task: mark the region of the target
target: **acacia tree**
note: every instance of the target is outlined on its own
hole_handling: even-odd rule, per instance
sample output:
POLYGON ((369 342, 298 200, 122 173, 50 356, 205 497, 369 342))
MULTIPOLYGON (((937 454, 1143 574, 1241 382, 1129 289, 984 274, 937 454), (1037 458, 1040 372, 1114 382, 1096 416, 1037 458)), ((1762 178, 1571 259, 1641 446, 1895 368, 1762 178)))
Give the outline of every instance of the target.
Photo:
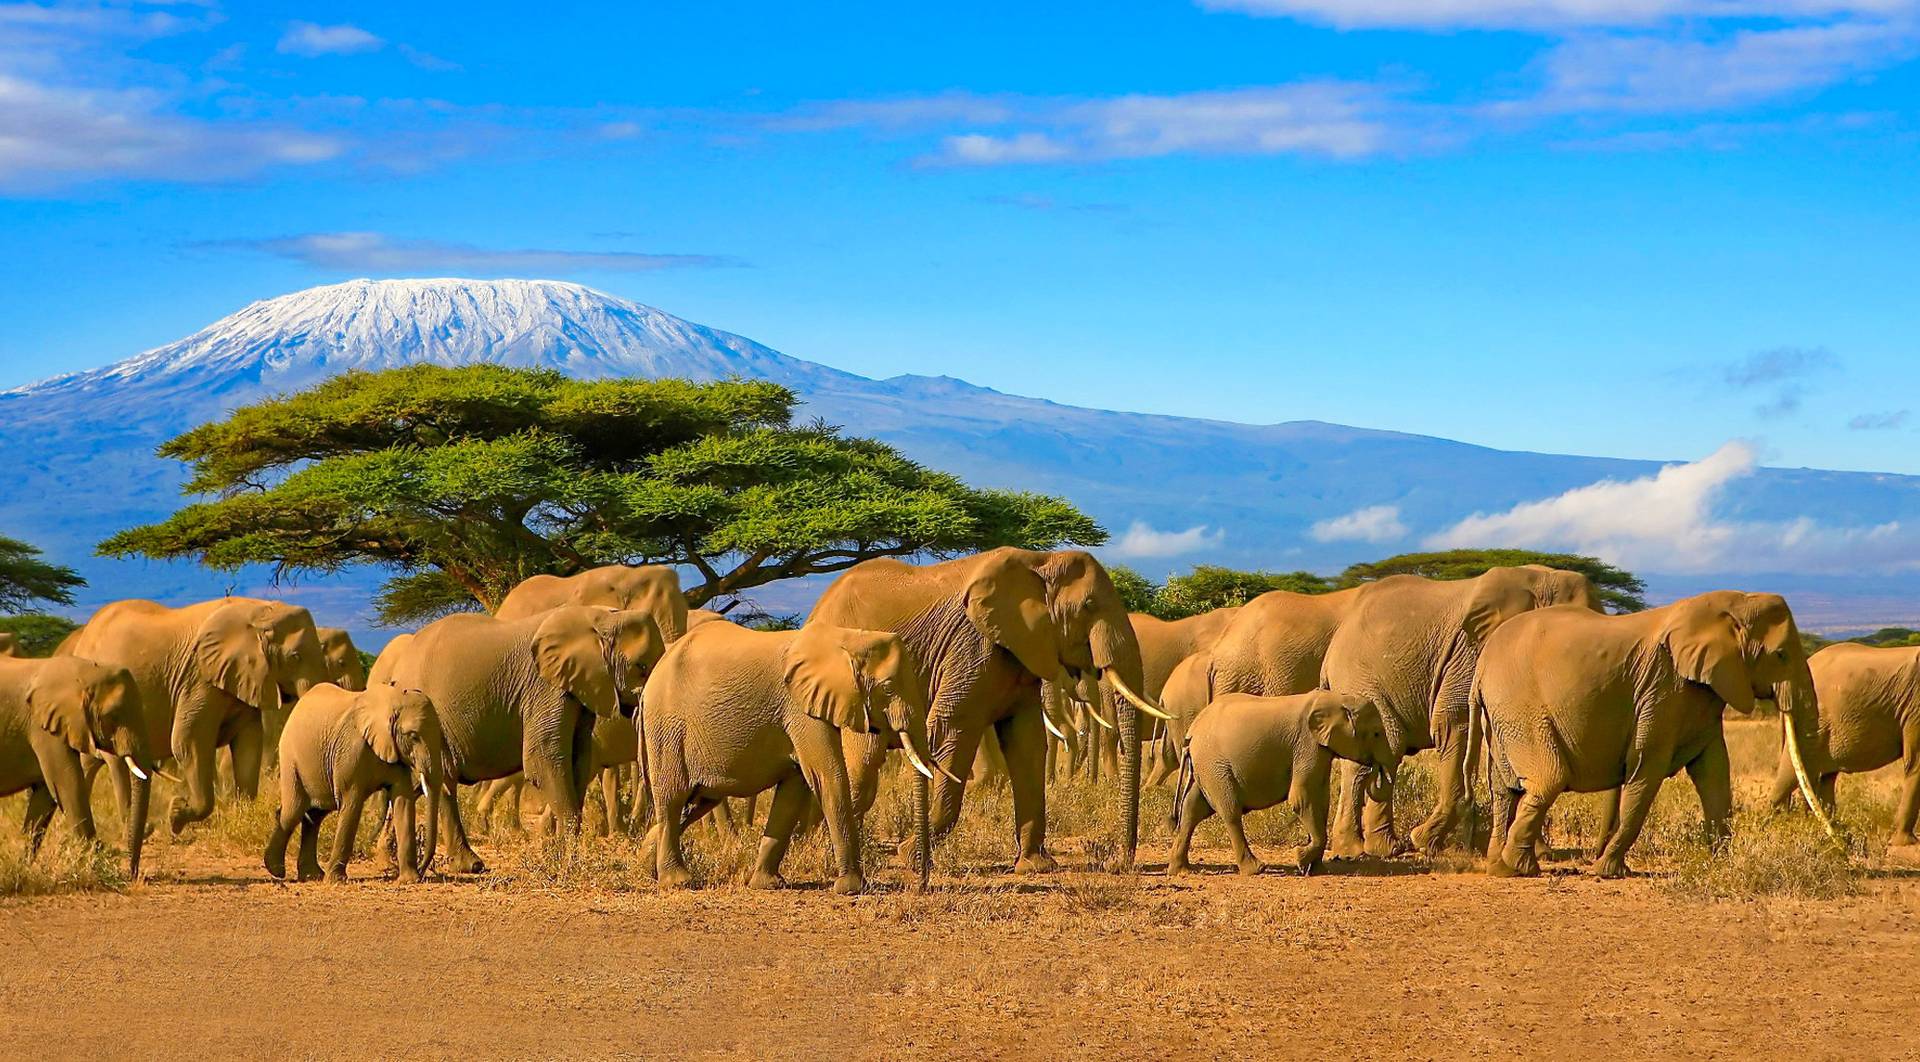
POLYGON ((375 373, 350 372, 293 395, 259 402, 169 441, 158 452, 193 467, 186 491, 212 498, 186 506, 164 522, 125 530, 99 546, 106 556, 192 557, 216 569, 270 563, 278 576, 372 564, 394 572, 379 596, 383 622, 411 622, 463 608, 492 607, 520 580, 540 573, 567 574, 606 563, 680 565, 699 573, 686 595, 696 605, 779 579, 835 572, 877 556, 948 555, 1005 545, 1039 548, 1104 542, 1105 531, 1063 499, 1029 493, 974 489, 951 475, 923 468, 881 442, 848 436, 824 423, 793 425, 794 392, 761 381, 573 380, 552 371, 419 365, 375 373))
POLYGON ((25 542, 0 535, 0 612, 17 612, 38 602, 70 606, 75 602, 71 591, 86 585, 85 580, 70 568, 45 562, 40 549, 25 542))

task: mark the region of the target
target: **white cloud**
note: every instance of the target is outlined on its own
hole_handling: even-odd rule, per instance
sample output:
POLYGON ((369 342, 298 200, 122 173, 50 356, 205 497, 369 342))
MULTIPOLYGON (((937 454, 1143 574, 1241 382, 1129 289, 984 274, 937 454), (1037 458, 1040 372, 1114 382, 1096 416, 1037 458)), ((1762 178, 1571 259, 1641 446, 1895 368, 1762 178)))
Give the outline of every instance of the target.
POLYGON ((585 270, 639 272, 679 267, 739 265, 738 261, 720 256, 609 251, 582 251, 539 249, 492 249, 454 242, 397 238, 374 232, 341 232, 308 234, 262 239, 217 241, 196 246, 255 251, 323 268, 382 273, 411 273, 441 271, 487 274, 536 274, 585 270))
POLYGON ((1385 543, 1404 537, 1409 529, 1399 520, 1400 510, 1396 505, 1376 505, 1362 508, 1341 516, 1317 522, 1309 528, 1309 536, 1320 542, 1361 541, 1372 543, 1385 543))
POLYGON ((1197 525, 1182 531, 1162 531, 1136 520, 1121 537, 1107 548, 1107 552, 1121 558, 1157 558, 1184 555, 1221 544, 1225 536, 1224 530, 1210 530, 1207 525, 1197 525))
POLYGON ((1920 530, 1894 521, 1866 527, 1827 526, 1808 516, 1773 522, 1742 522, 1716 518, 1713 508, 1728 484, 1753 473, 1757 460, 1751 445, 1735 441, 1698 462, 1666 466, 1654 475, 1627 481, 1605 480, 1495 514, 1476 514, 1426 539, 1425 546, 1436 549, 1488 547, 1534 548, 1594 555, 1627 568, 1660 573, 1793 571, 1842 573, 1920 568, 1920 530))
POLYGON ((1745 18, 1798 19, 1843 16, 1895 17, 1916 10, 1915 0, 1198 0, 1205 9, 1315 21, 1346 28, 1409 28, 1435 30, 1463 28, 1510 28, 1544 30, 1595 27, 1641 26, 1686 19, 1745 18))
POLYGON ((364 29, 348 24, 321 25, 304 21, 295 21, 290 23, 277 45, 278 52, 309 57, 363 53, 380 50, 386 43, 384 39, 364 29))

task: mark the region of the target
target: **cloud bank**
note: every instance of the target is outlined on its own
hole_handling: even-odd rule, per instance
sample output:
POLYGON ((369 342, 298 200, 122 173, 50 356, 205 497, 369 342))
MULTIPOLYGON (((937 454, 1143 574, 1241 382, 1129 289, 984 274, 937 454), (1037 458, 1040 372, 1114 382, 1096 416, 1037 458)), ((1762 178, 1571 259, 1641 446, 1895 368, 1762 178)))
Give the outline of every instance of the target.
POLYGON ((1317 522, 1309 528, 1309 536, 1318 542, 1361 541, 1378 544, 1403 538, 1409 530, 1401 521, 1399 507, 1390 505, 1376 505, 1362 508, 1341 516, 1317 522))
POLYGON ((535 274, 586 271, 644 272, 672 268, 734 266, 745 264, 731 258, 713 255, 535 249, 491 249, 458 242, 398 238, 375 232, 340 232, 307 234, 261 239, 224 240, 194 245, 198 247, 252 251, 324 268, 379 273, 410 273, 444 271, 484 274, 535 274))
POLYGON ((1105 551, 1116 557, 1145 559, 1179 556, 1218 546, 1225 540, 1224 530, 1211 529, 1206 525, 1197 525, 1181 531, 1164 531, 1155 529, 1143 522, 1136 521, 1105 551))

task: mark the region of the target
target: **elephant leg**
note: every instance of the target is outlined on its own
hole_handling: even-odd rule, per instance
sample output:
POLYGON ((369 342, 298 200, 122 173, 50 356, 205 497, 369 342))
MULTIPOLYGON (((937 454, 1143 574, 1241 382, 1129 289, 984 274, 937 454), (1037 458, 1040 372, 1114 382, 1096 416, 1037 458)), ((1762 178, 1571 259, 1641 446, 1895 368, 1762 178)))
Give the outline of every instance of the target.
POLYGON ((36 857, 42 845, 56 807, 56 802, 51 791, 45 783, 33 785, 28 791, 23 826, 29 860, 36 857))
POLYGON ((1723 733, 1685 767, 1699 797, 1704 823, 1711 845, 1717 847, 1724 843, 1731 834, 1730 822, 1733 802, 1730 760, 1723 733))
POLYGON ((1006 764, 1011 785, 1018 853, 1014 869, 1015 873, 1045 873, 1056 869, 1055 861, 1045 850, 1045 793, 1044 762, 1046 734, 1037 701, 994 726, 1006 764))
POLYGON ((319 880, 324 874, 318 858, 318 847, 320 827, 328 813, 324 808, 310 807, 301 818, 301 833, 300 848, 297 865, 297 881, 319 880))
POLYGON ((854 814, 849 780, 838 732, 831 726, 811 719, 796 728, 795 748, 806 787, 820 804, 838 865, 838 873, 833 889, 838 895, 853 895, 865 890, 861 862, 859 825, 854 814))
POLYGON ((1774 811, 1787 811, 1793 807, 1798 791, 1797 777, 1788 754, 1783 748, 1772 783, 1769 804, 1774 811))
POLYGON ((175 752, 186 787, 186 796, 174 796, 169 805, 169 830, 175 835, 180 834, 187 824, 204 820, 211 815, 214 802, 214 779, 215 757, 210 734, 199 740, 200 735, 189 733, 187 742, 177 742, 175 752))
POLYGON ((781 780, 776 787, 756 858, 756 864, 749 883, 751 888, 762 889, 780 888, 786 884, 779 871, 792 837, 808 803, 808 782, 798 771, 781 780))
POLYGON ((501 795, 510 783, 510 779, 496 779, 481 784, 476 802, 476 825, 484 835, 491 835, 494 815, 501 795))
POLYGON ((600 771, 598 781, 605 813, 599 835, 608 836, 626 832, 625 815, 621 800, 619 769, 610 765, 600 771))
POLYGON ((442 827, 447 833, 448 868, 451 873, 465 874, 482 873, 488 868, 473 849, 459 811, 458 790, 458 781, 450 776, 446 781, 442 792, 436 797, 442 801, 440 814, 442 827))
POLYGON ((1367 854, 1382 857, 1396 855, 1406 850, 1394 833, 1393 788, 1376 768, 1362 767, 1355 774, 1355 784, 1364 797, 1361 820, 1364 837, 1364 849, 1367 854))
POLYGON ((1822 774, 1816 781, 1815 789, 1830 818, 1837 813, 1837 805, 1836 790, 1839 771, 1822 774))
POLYGON ((274 827, 270 833, 263 855, 264 866, 270 876, 277 880, 285 879, 285 858, 287 846, 294 831, 301 825, 307 810, 305 802, 297 792, 289 792, 284 784, 282 799, 274 827))
POLYGON ((417 824, 415 791, 409 787, 400 791, 397 795, 390 792, 386 795, 390 808, 390 816, 394 823, 394 832, 397 844, 396 880, 402 883, 416 883, 420 881, 419 862, 417 851, 417 824))
POLYGON ((1605 792, 1601 801, 1599 821, 1596 828, 1596 837, 1592 846, 1591 857, 1597 860, 1604 851, 1618 827, 1621 789, 1617 787, 1605 792))
POLYGON ((262 741, 261 765, 263 773, 269 771, 277 773, 279 766, 279 756, 278 743, 291 712, 290 707, 268 712, 260 712, 262 741))
POLYGON ((1915 832, 1916 818, 1920 816, 1920 727, 1905 733, 1902 762, 1903 782, 1893 818, 1893 830, 1890 840, 1891 846, 1910 846, 1916 843, 1915 832))
POLYGON ((1198 825, 1213 814, 1214 809, 1196 783, 1190 786, 1180 797, 1178 820, 1175 838, 1169 855, 1167 873, 1173 875, 1190 872, 1189 854, 1192 836, 1198 825))
POLYGON ((1308 843, 1297 855, 1295 863, 1303 876, 1310 876, 1320 870, 1328 840, 1329 803, 1326 788, 1322 786, 1317 789, 1309 788, 1292 801, 1296 814, 1305 821, 1309 833, 1308 843))
POLYGON ((710 810, 715 801, 693 799, 690 793, 677 790, 670 792, 655 791, 658 839, 655 846, 656 878, 661 886, 670 888, 685 887, 692 884, 693 876, 685 863, 682 841, 685 828, 710 810))
POLYGON ((332 854, 325 872, 325 880, 337 883, 346 881, 346 868, 355 846, 361 818, 365 804, 371 793, 350 789, 343 797, 339 821, 337 825, 332 854))
POLYGON ((1223 800, 1216 806, 1233 847, 1236 866, 1241 875, 1252 876, 1263 872, 1266 866, 1252 851, 1245 834, 1243 820, 1243 811, 1237 800, 1223 800))
POLYGON ((1438 855, 1459 823, 1465 790, 1466 764, 1466 727, 1462 725, 1436 727, 1438 740, 1435 752, 1438 759, 1437 790, 1434 807, 1428 817, 1411 831, 1409 840, 1414 848, 1430 856, 1438 855))
POLYGON ((1491 795, 1491 820, 1487 855, 1497 860, 1502 854, 1516 809, 1519 791, 1496 784, 1491 795))
POLYGON ((1335 800, 1331 843, 1330 847, 1335 857, 1354 858, 1365 854, 1366 844, 1361 827, 1365 794, 1359 778, 1359 765, 1345 760, 1336 763, 1338 785, 1335 800))
POLYGON ((1619 825, 1594 865, 1594 873, 1603 878, 1623 877, 1629 872, 1624 856, 1636 840, 1650 811, 1662 781, 1664 772, 1652 772, 1648 775, 1631 778, 1621 789, 1619 825))
POLYGON ((395 853, 397 832, 393 812, 394 797, 388 789, 383 788, 373 791, 372 799, 378 802, 376 806, 380 828, 377 832, 372 855, 371 871, 383 874, 389 869, 397 868, 399 864, 395 853))
POLYGON ((1489 872, 1496 876, 1535 876, 1540 872, 1536 848, 1550 808, 1561 791, 1557 784, 1543 785, 1538 788, 1528 788, 1520 794, 1504 846, 1498 857, 1490 864, 1489 872))
MULTIPOLYGON (((959 778, 969 779, 982 730, 955 727, 950 729, 933 750, 936 760, 959 778)), ((939 839, 952 829, 957 821, 965 790, 964 784, 953 782, 943 775, 937 774, 931 782, 930 830, 933 838, 939 839)), ((913 846, 910 840, 900 847, 901 856, 910 856, 913 846)))
POLYGON ((262 723, 259 711, 248 709, 232 723, 230 744, 236 792, 248 802, 256 799, 261 781, 264 740, 262 723))

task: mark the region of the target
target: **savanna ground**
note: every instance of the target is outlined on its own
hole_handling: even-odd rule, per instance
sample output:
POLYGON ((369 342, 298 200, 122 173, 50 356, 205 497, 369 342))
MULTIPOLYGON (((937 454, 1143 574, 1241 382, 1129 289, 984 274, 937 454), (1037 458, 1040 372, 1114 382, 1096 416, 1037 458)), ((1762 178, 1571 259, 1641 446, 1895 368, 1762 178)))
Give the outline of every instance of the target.
MULTIPOLYGON (((1010 878, 1010 803, 1003 787, 975 786, 958 830, 937 851, 933 892, 915 896, 898 869, 872 870, 873 892, 850 900, 824 892, 824 842, 803 838, 788 858, 789 891, 760 893, 735 885, 754 842, 700 826, 689 836, 701 890, 657 892, 628 840, 590 837, 570 856, 501 825, 479 844, 494 873, 407 887, 368 877, 340 885, 270 883, 258 860, 275 798, 224 802, 212 821, 149 842, 144 882, 116 882, 113 860, 66 845, 24 865, 18 831, 21 797, 0 802, 0 907, 0 1057, 631 1057, 1168 1056, 1899 1057, 1920 1054, 1920 870, 1883 851, 1896 781, 1892 772, 1842 779, 1839 796, 1852 850, 1829 845, 1807 816, 1760 812, 1778 748, 1776 724, 1730 722, 1740 808, 1734 843, 1716 854, 1699 843, 1698 805, 1683 775, 1667 784, 1627 881, 1594 880, 1577 856, 1595 819, 1594 798, 1565 797, 1555 810, 1547 874, 1535 880, 1489 880, 1466 855, 1338 862, 1311 880, 1277 868, 1254 880, 1229 874, 1224 836, 1210 823, 1194 849, 1205 874, 1171 880, 1162 875, 1168 793, 1150 789, 1143 812, 1142 873, 1111 874, 1116 801, 1106 787, 1057 782, 1050 793, 1051 843, 1062 873, 1010 878)), ((1285 868, 1303 832, 1283 808, 1249 818, 1252 841, 1270 863, 1285 868)), ((908 819, 903 799, 885 792, 874 832, 897 837, 908 819)), ((1402 820, 1424 811, 1424 773, 1409 764, 1402 820)), ((157 785, 156 818, 171 793, 157 785)))

